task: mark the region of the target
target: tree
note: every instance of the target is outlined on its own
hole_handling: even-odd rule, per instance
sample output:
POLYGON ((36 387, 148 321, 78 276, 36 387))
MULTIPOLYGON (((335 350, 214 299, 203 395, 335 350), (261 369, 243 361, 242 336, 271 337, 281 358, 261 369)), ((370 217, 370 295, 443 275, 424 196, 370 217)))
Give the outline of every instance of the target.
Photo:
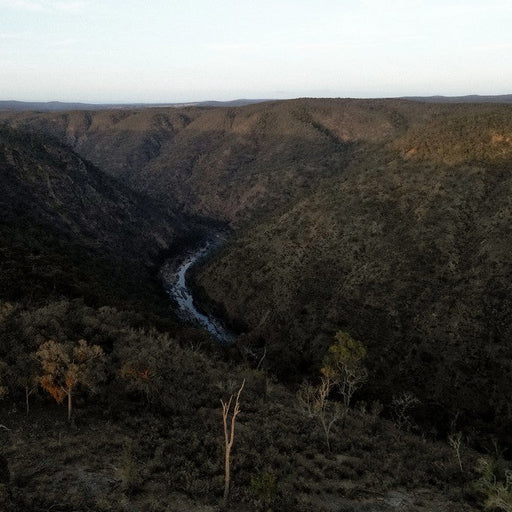
POLYGON ((342 331, 338 331, 335 336, 336 342, 328 348, 328 352, 324 358, 321 371, 323 375, 329 379, 333 384, 337 386, 343 398, 343 402, 346 409, 349 408, 353 395, 366 381, 368 377, 368 373, 363 363, 367 353, 366 349, 362 343, 354 339, 347 333, 342 331))
POLYGON ((131 331, 123 344, 115 350, 120 362, 119 374, 125 383, 127 390, 143 395, 148 403, 161 402, 166 388, 166 381, 169 377, 169 367, 173 365, 176 349, 176 342, 166 335, 159 334, 152 332, 148 333, 131 331))
POLYGON ((75 388, 80 384, 89 388, 94 388, 96 384, 103 376, 103 362, 104 354, 102 348, 96 345, 89 346, 87 341, 82 339, 75 344, 71 342, 61 343, 51 340, 42 344, 36 354, 41 364, 43 374, 40 378, 41 386, 52 395, 55 400, 60 404, 67 396, 68 421, 71 421, 72 407, 72 398, 75 388))
POLYGON ((0 360, 0 399, 4 398, 8 393, 8 389, 5 385, 5 376, 7 372, 8 367, 6 363, 4 361, 0 360))
POLYGON ((461 458, 462 438, 462 432, 456 432, 458 433, 453 433, 448 436, 448 442, 450 446, 454 449, 460 470, 463 473, 463 467, 461 458))
MULTIPOLYGON (((7 364, 3 361, 0 360, 0 400, 4 398, 8 393, 8 389, 4 384, 5 375, 7 368, 7 364)), ((0 424, 0 428, 2 428, 6 430, 10 430, 5 426, 0 424)))
POLYGON ((226 503, 229 495, 230 481, 230 455, 234 440, 235 424, 236 418, 240 412, 239 399, 245 383, 245 378, 236 395, 232 394, 227 402, 224 402, 221 398, 223 425, 224 429, 225 449, 225 476, 224 499, 224 503, 226 503), (231 405, 234 397, 235 401, 231 417, 231 421, 228 427, 228 421, 231 410, 231 405))
POLYGON ((124 359, 119 370, 119 374, 126 384, 127 390, 143 395, 148 403, 152 403, 156 400, 160 400, 163 389, 163 382, 164 376, 169 367, 166 358, 163 354, 152 352, 148 346, 143 349, 133 348, 129 354, 124 354, 124 359))
POLYGON ((421 402, 421 401, 410 392, 406 391, 398 395, 393 396, 391 407, 393 412, 394 422, 398 429, 403 430, 410 431, 414 425, 409 411, 421 402))
POLYGON ((367 380, 367 371, 363 364, 366 354, 366 350, 362 343, 355 340, 347 333, 339 331, 335 335, 336 343, 330 346, 324 358, 320 383, 316 386, 306 383, 302 385, 297 395, 299 403, 306 414, 311 417, 317 417, 322 425, 328 450, 331 450, 330 436, 332 428, 337 421, 345 418, 354 392, 367 380), (343 398, 343 404, 328 398, 334 386, 338 388, 343 398))
POLYGON ((38 361, 33 353, 20 352, 16 357, 16 361, 13 369, 15 373, 15 378, 17 385, 23 388, 25 395, 25 403, 26 415, 28 416, 30 408, 29 402, 29 398, 38 388, 40 380, 40 369, 38 361))
POLYGON ((302 408, 304 413, 311 417, 316 417, 320 420, 324 433, 328 451, 331 451, 330 436, 332 428, 337 421, 344 417, 345 411, 344 407, 339 402, 333 401, 328 399, 333 383, 329 376, 323 375, 318 385, 314 386, 308 383, 303 384, 297 394, 297 398, 302 408))
POLYGON ((484 457, 478 460, 475 470, 481 476, 475 483, 475 488, 482 494, 484 501, 484 509, 489 510, 507 512, 512 512, 512 472, 506 465, 502 459, 495 459, 484 457))

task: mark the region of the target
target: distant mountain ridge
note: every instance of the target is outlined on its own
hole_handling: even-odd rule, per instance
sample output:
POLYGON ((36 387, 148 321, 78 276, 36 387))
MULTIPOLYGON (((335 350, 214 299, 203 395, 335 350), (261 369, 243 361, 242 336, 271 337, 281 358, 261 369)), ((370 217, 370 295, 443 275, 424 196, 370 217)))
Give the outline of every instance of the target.
MULTIPOLYGON (((103 104, 76 102, 62 102, 58 101, 40 102, 31 102, 11 100, 0 100, 0 111, 37 111, 44 112, 89 110, 96 111, 101 110, 124 109, 155 108, 169 107, 173 108, 196 107, 239 107, 272 101, 277 101, 273 99, 247 99, 244 98, 226 101, 209 100, 194 102, 140 103, 107 103, 103 104)), ((405 100, 432 103, 512 103, 512 93, 503 95, 481 95, 447 96, 440 95, 428 96, 405 96, 392 99, 401 99, 405 100)))
POLYGON ((424 96, 412 96, 402 97, 401 99, 431 103, 508 103, 512 103, 512 94, 508 94, 504 95, 476 95, 454 96, 447 96, 439 95, 422 97, 424 96))
POLYGON ((57 101, 43 102, 7 101, 0 101, 0 111, 41 111, 45 112, 60 111, 87 110, 133 109, 138 108, 173 107, 179 108, 184 107, 236 107, 265 102, 272 100, 262 99, 235 99, 237 100, 223 101, 180 102, 156 103, 130 103, 118 104, 114 103, 106 104, 100 104, 76 102, 69 103, 57 101))

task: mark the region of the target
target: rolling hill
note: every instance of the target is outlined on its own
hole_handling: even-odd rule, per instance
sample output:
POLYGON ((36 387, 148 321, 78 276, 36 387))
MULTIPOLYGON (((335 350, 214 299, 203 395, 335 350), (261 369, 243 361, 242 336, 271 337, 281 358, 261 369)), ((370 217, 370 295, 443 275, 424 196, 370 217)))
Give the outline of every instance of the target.
POLYGON ((164 252, 172 252, 195 226, 194 222, 173 211, 170 207, 165 208, 125 187, 55 140, 43 134, 38 135, 2 126, 0 130, 0 171, 2 183, 0 235, 2 251, 1 268, 1 294, 4 299, 16 300, 37 299, 50 296, 85 297, 97 304, 112 303, 145 295, 158 296, 159 287, 153 267, 164 252))
MULTIPOLYGON (((510 437, 512 272, 510 226, 512 219, 512 107, 506 105, 424 103, 400 100, 338 100, 304 99, 224 108, 201 107, 30 112, 8 111, 0 113, 0 174, 2 182, 0 233, 0 393, 1 403, 0 506, 8 510, 169 510, 217 511, 222 491, 223 443, 219 397, 227 398, 244 384, 233 459, 232 505, 237 510, 349 510, 474 511, 493 491, 481 486, 505 478, 510 437), (235 348, 217 348, 203 332, 172 322, 156 277, 160 261, 183 250, 220 223, 233 227, 233 237, 194 273, 194 286, 206 309, 218 311, 240 333, 235 348), (347 331, 367 348, 368 381, 332 428, 330 444, 327 448, 317 409, 296 397, 308 382, 318 383, 323 358, 338 330, 347 331), (42 349, 52 340, 66 348, 89 342, 103 352, 94 380, 77 387, 72 423, 51 396, 33 386, 42 349), (475 448, 498 458, 491 480, 483 481, 475 448), (396 409, 406 395, 416 405, 411 409, 396 409), (456 434, 462 445, 454 452, 456 434)), ((338 393, 331 393, 325 411, 337 411, 338 393)))
POLYGON ((469 418, 493 417, 492 422, 503 416, 507 368, 507 340, 510 334, 510 275, 508 226, 511 220, 509 167, 512 159, 512 107, 493 104, 436 104, 399 100, 339 100, 303 99, 227 108, 142 109, 118 111, 47 113, 5 113, 2 117, 8 125, 51 135, 129 187, 160 202, 170 202, 186 212, 230 223, 238 232, 221 256, 202 269, 196 281, 205 298, 246 334, 250 344, 267 345, 269 365, 291 379, 317 367, 337 328, 347 329, 369 347, 373 385, 367 393, 388 400, 403 389, 411 389, 425 402, 425 415, 436 416, 445 426, 452 415, 466 414, 469 418))

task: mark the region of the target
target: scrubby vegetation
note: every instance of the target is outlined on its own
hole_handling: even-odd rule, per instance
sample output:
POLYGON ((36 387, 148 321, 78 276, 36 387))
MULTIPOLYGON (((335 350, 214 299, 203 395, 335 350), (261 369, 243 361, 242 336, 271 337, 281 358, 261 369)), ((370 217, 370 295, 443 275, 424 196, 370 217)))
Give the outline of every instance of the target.
MULTIPOLYGON (((238 234, 221 256, 200 271, 197 281, 202 290, 233 322, 242 321, 251 344, 267 347, 267 359, 279 374, 293 381, 298 373, 316 371, 337 329, 342 328, 364 343, 368 350, 369 381, 366 390, 368 401, 376 397, 390 405, 394 395, 410 391, 422 402, 417 413, 444 436, 454 417, 466 427, 466 434, 475 438, 499 436, 501 442, 510 445, 508 398, 510 394, 508 342, 511 332, 509 238, 512 149, 509 139, 512 132, 510 106, 413 106, 388 103, 387 108, 396 108, 395 132, 383 132, 380 144, 362 138, 353 145, 348 160, 330 177, 318 182, 315 190, 238 234)), ((371 112, 392 116, 377 102, 371 112)), ((365 111, 369 106, 362 103, 359 109, 365 111)))
MULTIPOLYGON (((223 499, 224 442, 220 399, 227 400, 245 379, 232 454, 231 507, 237 510, 327 510, 342 506, 358 509, 359 503, 389 511, 395 499, 407 505, 409 510, 429 510, 433 502, 444 510, 472 510, 465 502, 473 495, 469 484, 475 477, 470 470, 462 474, 450 447, 442 443, 406 433, 361 404, 346 415, 346 423, 333 425, 329 452, 320 424, 304 415, 292 391, 276 383, 266 385, 264 372, 236 362, 213 344, 207 354, 187 347, 192 331, 182 330, 173 337, 168 333, 141 329, 132 324, 132 314, 107 307, 92 309, 79 300, 67 300, 29 309, 3 302, 0 329, 0 353, 4 366, 4 383, 8 393, 2 404, 2 424, 8 429, 0 432, 3 453, 11 476, 4 481, 14 510, 132 510, 216 510, 223 499), (48 339, 67 340, 80 350, 79 339, 87 339, 90 345, 101 347, 105 358, 86 360, 107 373, 96 372, 92 388, 77 381, 72 422, 68 424, 65 406, 60 406, 40 387, 32 394, 29 415, 25 410, 25 388, 18 379, 20 355, 48 351, 48 339)), ((37 363, 29 373, 45 382, 47 366, 37 363)), ((467 468, 475 466, 475 456, 469 449, 462 454, 467 468)), ((75 354, 75 363, 82 361, 80 354, 75 354)))
POLYGON ((224 109, 153 109, 52 113, 1 113, 0 168, 4 192, 0 200, 0 501, 5 511, 232 510, 262 511, 409 510, 414 511, 509 510, 510 384, 510 223, 511 107, 491 105, 435 105, 401 101, 303 100, 224 109), (157 279, 158 266, 165 257, 175 256, 219 222, 230 222, 235 238, 196 271, 195 288, 211 309, 223 315, 240 334, 234 347, 218 347, 204 331, 179 324, 170 311, 157 279))

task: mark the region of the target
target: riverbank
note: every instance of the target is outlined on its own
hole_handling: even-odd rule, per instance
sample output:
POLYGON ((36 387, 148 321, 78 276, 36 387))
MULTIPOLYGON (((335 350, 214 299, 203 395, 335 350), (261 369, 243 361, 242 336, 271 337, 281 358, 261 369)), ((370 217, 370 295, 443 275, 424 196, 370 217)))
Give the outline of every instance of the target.
POLYGON ((217 339, 220 344, 229 345, 234 342, 235 334, 228 330, 220 319, 203 312, 194 297, 188 282, 188 272, 193 266, 216 250, 226 240, 218 235, 209 239, 194 249, 188 251, 181 257, 170 259, 165 262, 160 271, 160 277, 164 285, 165 290, 171 300, 178 317, 184 322, 204 328, 217 339))

